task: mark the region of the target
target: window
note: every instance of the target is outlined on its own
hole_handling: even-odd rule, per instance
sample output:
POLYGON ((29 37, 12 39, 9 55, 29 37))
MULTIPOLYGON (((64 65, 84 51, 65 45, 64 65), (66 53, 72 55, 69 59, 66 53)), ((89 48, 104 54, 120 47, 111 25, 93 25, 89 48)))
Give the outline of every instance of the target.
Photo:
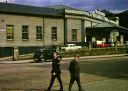
POLYGON ((28 40, 28 36, 29 38, 28 34, 29 28, 28 26, 24 26, 23 24, 22 29, 22 40, 28 40))
POLYGON ((77 41, 77 29, 72 29, 72 41, 77 41))
POLYGON ((7 25, 6 28, 6 39, 9 40, 14 40, 14 26, 12 25, 7 25))
POLYGON ((51 39, 53 40, 57 40, 57 27, 52 27, 52 32, 51 39))
POLYGON ((41 26, 37 26, 36 29, 36 39, 38 40, 42 40, 42 27, 41 26))

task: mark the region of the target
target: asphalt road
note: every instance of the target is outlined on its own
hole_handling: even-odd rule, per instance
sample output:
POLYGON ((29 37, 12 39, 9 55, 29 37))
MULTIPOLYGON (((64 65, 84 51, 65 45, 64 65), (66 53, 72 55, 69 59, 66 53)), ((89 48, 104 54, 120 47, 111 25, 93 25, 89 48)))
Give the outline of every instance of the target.
MULTIPOLYGON (((81 74, 81 79, 82 87, 88 91, 127 91, 128 89, 128 56, 125 56, 121 57, 113 57, 101 58, 97 58, 81 59, 79 63, 80 63, 81 74)), ((29 63, 7 64, 0 64, 0 91, 41 91, 48 86, 50 79, 51 63, 49 62, 47 63, 29 63)), ((67 61, 62 61, 61 64, 62 73, 61 75, 64 87, 65 90, 67 91, 69 81, 70 77, 69 75, 68 68, 70 60, 65 60, 67 61)), ((59 85, 57 81, 55 81, 53 88, 55 90, 59 89, 59 85)), ((74 91, 78 91, 76 83, 75 83, 72 88, 73 90, 74 91)))

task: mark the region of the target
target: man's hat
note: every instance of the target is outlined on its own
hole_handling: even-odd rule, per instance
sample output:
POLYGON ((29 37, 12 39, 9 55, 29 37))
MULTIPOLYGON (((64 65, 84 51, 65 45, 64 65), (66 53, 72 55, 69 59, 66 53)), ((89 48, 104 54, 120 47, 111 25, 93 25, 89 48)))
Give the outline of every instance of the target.
POLYGON ((79 59, 79 55, 77 54, 73 57, 78 57, 79 59))

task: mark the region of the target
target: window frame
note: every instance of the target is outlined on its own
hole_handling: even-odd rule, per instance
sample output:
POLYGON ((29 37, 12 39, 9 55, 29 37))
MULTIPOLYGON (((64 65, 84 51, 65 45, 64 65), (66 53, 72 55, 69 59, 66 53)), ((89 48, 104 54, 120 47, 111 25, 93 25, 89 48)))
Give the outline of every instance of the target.
POLYGON ((73 42, 77 42, 77 29, 72 29, 72 40, 73 42), (74 33, 74 31, 75 31, 75 32, 74 33))
POLYGON ((29 40, 29 26, 27 25, 22 25, 22 40, 29 40), (23 27, 28 27, 26 29, 23 27), (27 38, 24 38, 24 36, 26 37, 27 36, 27 38), (27 31, 26 32, 26 30, 27 30, 27 31), (25 34, 26 34, 26 35, 25 35, 25 34))
POLYGON ((51 40, 53 41, 57 41, 57 27, 52 27, 51 32, 51 40))
MULTIPOLYGON (((6 25, 6 40, 14 40, 14 25, 6 25), (8 29, 8 27, 12 27, 12 32, 13 33, 8 33, 8 29), (13 38, 8 38, 8 34, 10 35, 11 34, 11 37, 13 38)), ((9 37, 10 37, 10 36, 9 36, 9 37)))
POLYGON ((42 32, 42 26, 36 26, 36 40, 42 40, 43 39, 42 32))

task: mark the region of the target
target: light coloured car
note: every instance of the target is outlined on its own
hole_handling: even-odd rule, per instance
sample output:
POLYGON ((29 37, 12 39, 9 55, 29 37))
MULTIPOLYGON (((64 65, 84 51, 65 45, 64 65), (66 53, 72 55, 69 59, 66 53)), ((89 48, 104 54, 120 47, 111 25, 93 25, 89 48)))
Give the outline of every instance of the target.
POLYGON ((68 44, 64 47, 61 47, 61 50, 69 51, 70 50, 75 50, 82 49, 82 47, 81 46, 77 46, 74 44, 68 44))
POLYGON ((128 47, 128 41, 125 41, 124 45, 126 46, 124 47, 128 47))

